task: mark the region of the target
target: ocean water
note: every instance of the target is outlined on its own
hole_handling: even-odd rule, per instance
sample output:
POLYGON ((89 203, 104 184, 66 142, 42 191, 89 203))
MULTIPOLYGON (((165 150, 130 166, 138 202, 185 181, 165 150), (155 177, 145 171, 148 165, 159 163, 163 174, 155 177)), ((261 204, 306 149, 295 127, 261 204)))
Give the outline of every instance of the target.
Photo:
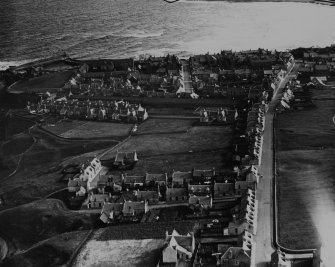
POLYGON ((286 49, 302 46, 323 46, 335 43, 335 7, 303 3, 231 3, 227 2, 181 1, 170 5, 162 0, 4 0, 0 0, 0 66, 14 65, 39 58, 47 57, 63 51, 76 58, 114 58, 135 57, 145 54, 159 55, 173 53, 183 57, 196 53, 217 52, 223 49, 229 49, 238 50, 262 48, 275 49, 286 49))

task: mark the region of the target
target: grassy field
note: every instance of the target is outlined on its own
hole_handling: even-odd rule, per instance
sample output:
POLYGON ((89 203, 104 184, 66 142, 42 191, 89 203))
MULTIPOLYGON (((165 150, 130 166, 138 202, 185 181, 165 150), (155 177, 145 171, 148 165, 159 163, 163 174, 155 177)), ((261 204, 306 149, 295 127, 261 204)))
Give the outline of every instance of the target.
POLYGON ((50 238, 59 234, 79 230, 90 229, 93 225, 95 218, 91 217, 91 215, 81 214, 67 210, 63 203, 58 200, 48 199, 27 204, 0 212, 0 235, 7 243, 9 247, 9 255, 12 255, 19 251, 28 249, 33 245, 43 240, 50 238))
MULTIPOLYGON (((210 168, 214 167, 221 169, 229 165, 231 159, 230 144, 232 136, 232 130, 228 127, 213 127, 192 127, 185 133, 158 134, 138 135, 133 136, 128 140, 117 148, 120 151, 132 151, 136 150, 139 160, 134 169, 127 173, 139 174, 147 172, 172 172, 173 169, 182 171, 187 170, 191 170, 193 167, 198 168, 210 168)), ((113 159, 116 153, 116 149, 106 154, 102 159, 113 159)))
POLYGON ((22 253, 17 254, 10 258, 5 261, 2 266, 5 267, 16 267, 27 266, 31 267, 60 266, 64 266, 69 260, 72 254, 76 248, 87 235, 88 231, 77 231, 61 234, 48 239, 41 242, 37 245, 30 249, 22 253))
POLYGON ((143 239, 141 240, 121 240, 99 241, 93 240, 89 241, 83 251, 79 254, 75 267, 118 267, 120 266, 129 267, 141 266, 152 267, 158 266, 157 265, 164 242, 164 239, 143 239))
POLYGON ((195 108, 188 108, 188 109, 173 107, 175 108, 161 108, 163 107, 157 108, 152 107, 148 109, 149 116, 151 115, 149 114, 158 115, 169 115, 188 116, 196 116, 194 113, 195 108))
POLYGON ((165 133, 169 133, 185 131, 189 130, 192 126, 195 121, 196 120, 187 120, 167 119, 150 119, 139 125, 138 129, 137 134, 144 134, 165 133))
POLYGON ((43 126, 43 128, 57 135, 61 135, 69 131, 72 131, 77 128, 86 123, 86 121, 79 121, 75 120, 71 121, 65 121, 59 120, 59 121, 51 123, 49 123, 43 126))
POLYGON ((113 123, 107 122, 97 122, 90 121, 80 124, 79 126, 62 133, 61 136, 67 138, 93 138, 114 137, 120 137, 127 136, 132 128, 132 124, 113 123))
POLYGON ((0 210, 30 202, 67 186, 64 182, 59 182, 62 175, 59 170, 53 170, 52 168, 59 165, 64 159, 83 154, 90 151, 94 151, 98 149, 107 148, 118 144, 113 141, 74 141, 60 140, 43 132, 40 132, 37 127, 32 133, 36 139, 36 143, 22 156, 17 172, 9 178, 5 177, 16 168, 16 164, 20 155, 24 150, 18 148, 22 146, 16 147, 15 143, 24 144, 24 149, 28 147, 31 142, 25 135, 16 136, 16 138, 22 138, 25 140, 14 140, 12 146, 4 146, 0 148, 0 155, 2 159, 1 165, 5 166, 4 171, 0 173, 1 191, 4 195, 5 201, 5 206, 0 206, 0 210))
POLYGON ((81 121, 74 120, 72 121, 61 121, 61 120, 55 123, 51 124, 44 125, 43 128, 53 133, 65 138, 112 138, 119 139, 123 137, 128 135, 133 125, 131 124, 114 123, 108 122, 81 121))
POLYGON ((188 220, 189 221, 180 221, 158 222, 149 222, 137 224, 128 224, 112 226, 102 229, 98 230, 96 234, 96 240, 101 241, 115 240, 132 239, 136 240, 147 239, 164 239, 167 230, 170 234, 175 228, 180 234, 186 234, 195 230, 193 228, 197 226, 197 222, 188 220))
POLYGON ((27 80, 23 80, 18 82, 12 87, 11 88, 12 91, 19 90, 29 91, 30 88, 59 88, 63 87, 66 82, 68 82, 71 77, 73 73, 72 71, 65 71, 63 72, 59 72, 45 75, 27 80))
MULTIPOLYGON (((276 124, 276 140, 277 169, 278 173, 277 180, 278 185, 279 215, 279 243, 284 246, 291 249, 314 248, 319 247, 325 238, 325 231, 333 231, 324 229, 322 222, 325 215, 330 220, 335 217, 334 207, 335 205, 335 179, 334 181, 335 167, 334 161, 335 155, 335 126, 332 121, 335 111, 335 100, 318 100, 314 102, 317 108, 312 110, 296 111, 290 111, 278 116, 276 124)), ((320 91, 320 95, 335 98, 335 91, 324 91, 320 91)), ((319 91, 314 91, 314 97, 318 97, 319 91)))

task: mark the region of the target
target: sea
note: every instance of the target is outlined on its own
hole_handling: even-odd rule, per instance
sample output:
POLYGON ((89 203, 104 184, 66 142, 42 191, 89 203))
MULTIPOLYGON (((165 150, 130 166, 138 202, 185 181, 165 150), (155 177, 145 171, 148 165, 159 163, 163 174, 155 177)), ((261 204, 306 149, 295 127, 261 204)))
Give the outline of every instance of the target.
POLYGON ((330 45, 335 43, 335 7, 308 3, 290 2, 233 2, 181 1, 171 4, 161 0, 4 0, 0 0, 0 68, 3 69, 11 65, 16 65, 66 52, 72 57, 80 59, 95 58, 118 58, 137 57, 145 55, 158 55, 175 54, 181 57, 187 57, 193 54, 202 53, 214 53, 224 50, 244 50, 261 48, 283 50, 299 47, 322 46, 330 45))

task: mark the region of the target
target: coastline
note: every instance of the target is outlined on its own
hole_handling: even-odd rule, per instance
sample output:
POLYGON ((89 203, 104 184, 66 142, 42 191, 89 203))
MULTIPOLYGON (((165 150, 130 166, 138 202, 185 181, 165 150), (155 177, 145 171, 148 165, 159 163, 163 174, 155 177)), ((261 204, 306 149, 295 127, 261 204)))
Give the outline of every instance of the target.
POLYGON ((318 4, 331 6, 335 6, 335 1, 331 0, 268 0, 232 0, 234 1, 230 0, 185 0, 182 2, 220 2, 239 3, 244 3, 263 2, 286 2, 291 3, 289 2, 298 3, 305 3, 318 4))

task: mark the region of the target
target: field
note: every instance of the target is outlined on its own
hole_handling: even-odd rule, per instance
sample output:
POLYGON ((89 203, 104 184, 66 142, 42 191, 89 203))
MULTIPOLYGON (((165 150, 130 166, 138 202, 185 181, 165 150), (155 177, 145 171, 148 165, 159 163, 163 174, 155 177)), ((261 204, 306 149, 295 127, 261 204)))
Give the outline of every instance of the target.
POLYGON ((66 121, 61 120, 57 121, 53 121, 51 124, 48 120, 48 123, 45 125, 43 125, 43 128, 57 135, 61 135, 69 131, 72 131, 77 128, 86 123, 85 121, 73 120, 75 121, 66 121))
POLYGON ((120 266, 129 267, 140 266, 153 267, 157 266, 158 260, 160 256, 160 253, 164 243, 164 239, 144 239, 140 240, 121 240, 99 241, 93 240, 88 242, 86 246, 79 255, 76 262, 75 267, 116 267, 120 266))
POLYGON ((120 138, 128 135, 133 125, 131 124, 114 123, 108 122, 81 121, 77 121, 60 121, 53 124, 49 124, 43 127, 47 130, 62 137, 67 138, 81 138, 85 139, 96 138, 113 138, 120 139, 120 138))
MULTIPOLYGON (((231 159, 230 144, 232 136, 232 130, 228 127, 215 127, 209 126, 207 127, 192 127, 187 132, 181 133, 156 134, 134 135, 124 143, 104 156, 103 159, 111 159, 115 157, 116 149, 120 151, 132 151, 136 150, 139 160, 134 169, 128 172, 138 174, 148 172, 172 172, 173 169, 182 171, 189 170, 193 168, 210 168, 214 167, 221 169, 229 164, 231 159)), ((155 131, 154 127, 151 131, 155 131)))
POLYGON ((327 235, 332 234, 332 230, 325 226, 325 221, 332 221, 335 216, 334 208, 335 202, 335 166, 334 162, 335 156, 335 126, 332 121, 335 111, 335 100, 326 100, 326 98, 335 98, 335 90, 324 90, 320 91, 313 91, 313 97, 320 99, 315 101, 316 109, 297 111, 290 111, 278 116, 276 124, 276 131, 277 180, 279 212, 279 243, 285 247, 293 249, 312 248, 318 248, 327 239, 327 235))
POLYGON ((47 74, 39 77, 28 79, 30 80, 24 80, 17 82, 14 86, 10 88, 10 92, 21 91, 30 91, 30 89, 39 88, 43 89, 54 88, 59 88, 63 87, 66 82, 68 82, 71 77, 73 73, 72 71, 65 71, 63 72, 59 72, 51 74, 47 74))
POLYGON ((180 115, 182 114, 184 116, 196 116, 200 114, 194 114, 194 112, 195 108, 187 108, 189 109, 178 108, 176 107, 172 109, 173 108, 166 108, 162 107, 158 108, 150 107, 148 110, 149 116, 149 118, 151 114, 154 115, 180 115))
POLYGON ((81 230, 89 229, 93 226, 95 218, 91 217, 91 215, 81 214, 67 210, 63 203, 58 200, 49 199, 47 200, 42 200, 19 206, 18 207, 0 212, 0 235, 6 242, 9 248, 9 255, 14 255, 18 252, 26 250, 41 241, 63 233, 81 230))
POLYGON ((187 120, 167 119, 149 119, 143 123, 139 125, 138 129, 137 134, 146 134, 165 133, 182 132, 190 129, 195 121, 196 120, 187 120))
POLYGON ((62 234, 58 235, 46 240, 42 241, 38 244, 32 248, 25 251, 19 253, 3 262, 1 266, 6 267, 18 267, 25 266, 29 267, 62 266, 66 264, 77 247, 87 235, 88 231, 76 231, 62 234))
POLYGON ((35 139, 34 143, 32 142, 33 138, 27 134, 23 134, 17 135, 6 143, 0 149, 0 156, 2 168, 0 173, 1 191, 5 199, 5 205, 0 207, 2 209, 13 207, 38 199, 67 186, 67 184, 60 181, 62 175, 57 167, 64 159, 83 154, 84 153, 117 145, 116 141, 70 141, 58 139, 41 131, 35 127, 31 132, 35 139), (16 167, 18 162, 20 163, 15 174, 9 177, 8 176, 16 167))

